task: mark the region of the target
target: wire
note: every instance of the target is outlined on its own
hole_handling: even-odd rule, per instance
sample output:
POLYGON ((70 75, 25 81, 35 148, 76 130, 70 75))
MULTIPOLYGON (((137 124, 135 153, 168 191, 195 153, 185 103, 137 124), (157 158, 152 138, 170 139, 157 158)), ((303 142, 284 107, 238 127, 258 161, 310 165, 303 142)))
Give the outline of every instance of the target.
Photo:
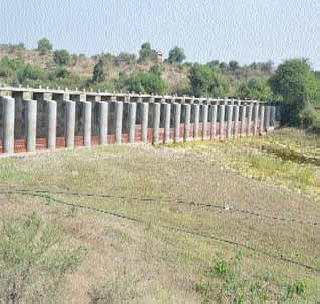
MULTIPOLYGON (((241 247, 247 249, 251 251, 256 252, 274 259, 296 265, 315 272, 320 273, 320 269, 301 262, 296 260, 291 259, 282 255, 276 255, 266 251, 252 247, 248 245, 240 243, 230 240, 221 238, 214 235, 204 233, 195 231, 191 229, 167 225, 154 225, 160 228, 171 230, 187 234, 194 236, 217 241, 231 245, 241 247)), ((131 221, 142 224, 147 225, 148 223, 139 219, 110 211, 90 206, 68 202, 60 199, 55 198, 47 194, 39 194, 30 192, 26 192, 7 190, 9 191, 0 191, 0 194, 14 194, 31 196, 44 198, 50 201, 65 205, 89 210, 110 215, 119 218, 131 221)))
POLYGON ((251 216, 284 222, 295 223, 313 226, 320 226, 320 222, 303 220, 293 218, 289 218, 269 215, 256 212, 252 210, 242 209, 230 206, 226 208, 226 204, 222 205, 205 203, 201 202, 187 201, 180 199, 171 199, 159 197, 145 197, 141 198, 137 197, 122 196, 118 196, 106 194, 98 194, 82 192, 56 191, 49 190, 15 189, 12 191, 25 192, 46 193, 68 195, 81 197, 82 196, 90 197, 105 198, 112 199, 110 198, 121 199, 127 199, 140 201, 145 202, 155 202, 158 200, 165 202, 171 202, 179 204, 196 206, 197 207, 203 207, 216 209, 224 211, 232 212, 236 212, 241 214, 245 214, 251 216))

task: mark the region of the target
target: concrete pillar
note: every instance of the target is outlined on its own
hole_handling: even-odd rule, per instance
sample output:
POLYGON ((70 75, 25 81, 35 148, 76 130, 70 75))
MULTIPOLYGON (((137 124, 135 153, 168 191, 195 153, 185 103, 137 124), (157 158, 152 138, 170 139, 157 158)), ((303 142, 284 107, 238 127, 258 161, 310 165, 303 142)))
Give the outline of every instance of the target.
POLYGON ((47 100, 48 110, 48 136, 47 134, 48 142, 48 149, 51 150, 55 150, 56 146, 56 140, 57 120, 57 105, 56 101, 51 100, 47 100))
POLYGON ((149 103, 142 103, 142 128, 141 132, 142 142, 146 144, 148 143, 148 117, 149 107, 149 103))
POLYGON ((123 102, 116 102, 116 120, 115 137, 115 143, 117 144, 121 144, 122 140, 122 129, 123 111, 123 102))
POLYGON ((37 101, 35 100, 26 100, 27 106, 27 151, 30 152, 35 152, 36 150, 36 137, 37 117, 37 101))
POLYGON ((270 126, 274 128, 276 124, 276 107, 275 105, 271 105, 270 108, 270 126))
POLYGON ((1 101, 3 102, 3 114, 4 112, 3 123, 4 127, 3 128, 3 145, 4 153, 6 153, 10 154, 14 153, 14 133, 15 111, 15 102, 14 98, 10 97, 1 97, 1 101))
POLYGON ((192 105, 194 108, 194 139, 198 139, 199 135, 199 121, 200 109, 200 105, 198 104, 194 104, 192 105))
POLYGON ((223 104, 219 106, 220 108, 220 139, 224 139, 225 135, 225 129, 224 131, 225 123, 225 105, 223 104))
POLYGON ((66 147, 71 148, 75 147, 74 146, 75 123, 75 116, 76 102, 69 100, 66 101, 66 147))
POLYGON ((84 102, 84 146, 90 146, 91 144, 91 125, 92 107, 92 103, 90 102, 84 102))
POLYGON ((246 111, 247 107, 246 105, 242 105, 241 107, 240 105, 241 115, 240 113, 241 117, 240 116, 241 123, 241 127, 240 136, 246 136, 246 111))
POLYGON ((266 105, 265 108, 265 128, 266 132, 268 132, 270 128, 270 113, 271 115, 270 111, 271 113, 270 109, 270 105, 266 105))
POLYGON ((251 102, 248 107, 248 115, 247 130, 247 134, 248 136, 252 135, 252 119, 253 109, 253 105, 251 102))
POLYGON ((129 139, 129 143, 133 144, 135 141, 135 133, 136 119, 136 115, 137 103, 133 102, 129 104, 129 139))
POLYGON ((233 105, 227 105, 227 138, 233 137, 232 136, 232 129, 233 113, 233 105))
POLYGON ((191 109, 191 105, 189 104, 184 104, 183 106, 185 109, 185 115, 184 132, 184 141, 187 142, 190 140, 190 127, 191 109))
POLYGON ((108 132, 108 120, 109 104, 106 102, 100 102, 100 112, 99 131, 99 142, 101 145, 109 143, 108 142, 108 138, 107 140, 108 132))
POLYGON ((174 103, 174 122, 174 142, 177 143, 180 141, 180 128, 181 110, 181 104, 179 103, 174 103))
POLYGON ((255 135, 255 137, 258 133, 258 128, 259 112, 259 103, 256 103, 254 107, 254 126, 253 135, 255 135))
POLYGON ((171 108, 171 104, 167 103, 164 104, 165 113, 164 130, 164 142, 165 144, 169 143, 170 139, 170 122, 171 108))
POLYGON ((240 108, 239 104, 236 104, 234 105, 235 109, 234 126, 234 136, 237 137, 239 136, 239 128, 238 130, 239 122, 239 114, 240 108))
POLYGON ((153 144, 159 144, 159 134, 160 118, 161 104, 159 103, 154 103, 153 105, 154 109, 154 113, 153 130, 153 144))
POLYGON ((214 140, 216 138, 217 122, 217 114, 218 106, 216 105, 212 105, 211 108, 211 115, 210 119, 211 123, 211 130, 210 134, 211 140, 214 140))
POLYGON ((203 128, 202 129, 202 139, 204 140, 208 138, 207 134, 208 124, 208 106, 207 104, 203 104, 202 107, 202 122, 203 120, 202 124, 203 128))
POLYGON ((276 109, 275 113, 276 111, 275 116, 275 126, 276 128, 280 127, 281 121, 281 109, 280 105, 276 105, 275 108, 276 109))
POLYGON ((264 122, 265 118, 265 105, 261 104, 260 107, 260 135, 264 134, 265 131, 264 126, 265 120, 264 122))

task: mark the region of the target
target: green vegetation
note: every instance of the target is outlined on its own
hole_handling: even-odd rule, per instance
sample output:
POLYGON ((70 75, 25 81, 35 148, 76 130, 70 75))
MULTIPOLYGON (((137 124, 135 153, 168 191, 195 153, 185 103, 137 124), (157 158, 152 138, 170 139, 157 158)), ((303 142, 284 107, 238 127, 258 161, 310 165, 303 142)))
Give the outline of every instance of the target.
POLYGON ((149 42, 145 42, 147 43, 142 44, 141 48, 139 52, 139 59, 141 62, 145 61, 149 59, 151 59, 152 55, 152 51, 151 46, 149 42))
POLYGON ((209 97, 218 97, 225 96, 228 91, 228 85, 222 78, 218 76, 214 70, 205 65, 195 64, 190 69, 189 79, 191 86, 191 91, 194 96, 198 97, 202 96, 209 97))
POLYGON ((66 275, 73 272, 83 259, 83 249, 70 249, 64 242, 63 233, 59 228, 54 225, 45 223, 39 215, 33 213, 25 218, 8 218, 3 220, 0 226, 0 294, 1 302, 6 303, 24 303, 39 302, 40 297, 43 302, 56 302, 58 295, 63 289, 66 275))
POLYGON ((37 50, 41 53, 39 54, 43 55, 51 51, 52 49, 52 45, 48 39, 47 38, 43 38, 38 41, 38 45, 37 50))
POLYGON ((311 123, 312 126, 316 121, 320 119, 320 114, 314 111, 314 107, 320 104, 320 89, 319 82, 314 73, 311 71, 310 66, 305 59, 295 59, 286 61, 278 67, 275 73, 270 80, 270 84, 275 94, 281 98, 283 106, 282 109, 282 118, 283 122, 293 126, 301 125, 301 123, 311 123))
POLYGON ((52 52, 52 44, 48 39, 44 38, 38 41, 38 46, 36 50, 26 50, 23 44, 13 45, 0 45, 0 84, 31 86, 56 87, 116 91, 124 92, 131 91, 146 93, 189 95, 199 97, 236 97, 280 102, 282 106, 282 123, 289 126, 298 126, 320 132, 320 73, 312 71, 310 65, 306 59, 294 59, 286 60, 275 69, 272 61, 262 62, 254 62, 248 65, 242 65, 233 59, 229 63, 217 60, 212 60, 205 64, 185 62, 186 56, 182 48, 176 46, 169 50, 168 58, 163 60, 161 51, 153 49, 148 41, 143 43, 139 52, 139 56, 125 52, 121 52, 117 55, 103 53, 89 57, 82 54, 69 54, 67 50, 56 50, 52 52))
POLYGON ((69 51, 62 49, 64 50, 58 50, 54 51, 53 58, 54 62, 58 65, 63 66, 61 65, 66 65, 68 64, 70 60, 70 56, 68 52, 69 51))
POLYGON ((178 47, 175 47, 169 51, 168 63, 169 62, 171 64, 177 63, 178 64, 182 63, 186 58, 185 54, 183 49, 178 47))
POLYGON ((105 80, 103 65, 103 62, 101 58, 95 66, 94 65, 92 81, 95 82, 101 82, 105 80))
MULTIPOLYGON (((2 255, 2 248, 9 248, 9 238, 19 249, 11 256, 26 256, 24 265, 29 265, 29 252, 39 253, 30 276, 33 285, 24 285, 22 302, 32 302, 39 287, 45 281, 45 287, 53 286, 57 277, 62 278, 60 288, 51 287, 43 301, 50 302, 52 293, 58 303, 60 298, 79 303, 243 303, 317 303, 320 287, 319 273, 285 261, 281 257, 317 268, 320 264, 318 234, 318 228, 312 222, 318 222, 320 191, 318 162, 313 160, 320 157, 320 140, 318 136, 297 130, 285 129, 260 138, 244 138, 233 141, 215 142, 197 142, 151 148, 138 146, 108 146, 38 155, 34 157, 2 159, 0 163, 0 188, 8 190, 18 187, 31 190, 30 195, 0 194, 1 212, 5 225, 0 228, 0 254, 2 258, 0 276, 12 265, 6 253, 2 255), (53 256, 58 257, 53 267, 37 262, 53 256), (52 244, 58 235, 58 240, 41 255, 42 242, 52 244), (53 191, 75 192, 80 194, 57 193, 53 191), (30 229, 26 223, 35 217, 30 229), (78 248, 86 248, 86 255, 78 248), (9 229, 10 225, 20 228, 9 229), (31 214, 37 209, 37 216, 31 214)), ((3 290, 9 290, 3 282, 3 290)))

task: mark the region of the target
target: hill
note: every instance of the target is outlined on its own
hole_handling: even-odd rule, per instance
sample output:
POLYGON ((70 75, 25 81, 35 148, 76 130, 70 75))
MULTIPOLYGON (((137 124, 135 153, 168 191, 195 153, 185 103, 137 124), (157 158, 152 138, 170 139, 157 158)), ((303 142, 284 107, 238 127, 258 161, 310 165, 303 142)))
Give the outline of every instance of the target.
MULTIPOLYGON (((194 63, 171 63, 167 60, 151 57, 142 59, 134 54, 122 53, 118 55, 107 54, 103 53, 89 57, 83 54, 68 54, 68 59, 66 64, 57 64, 55 61, 55 52, 51 51, 42 52, 38 50, 27 49, 22 45, 6 45, 2 44, 0 47, 0 84, 40 86, 79 88, 79 89, 88 88, 98 89, 112 91, 126 91, 136 87, 143 91, 148 90, 143 86, 132 85, 137 80, 134 76, 147 74, 152 69, 156 69, 164 83, 160 88, 161 93, 176 94, 180 95, 187 94, 192 94, 190 81, 188 77, 190 70, 194 63), (104 80, 100 82, 92 82, 92 77, 95 65, 101 60, 102 61, 104 74, 104 80)), ((215 60, 210 62, 205 65, 214 71, 217 76, 218 80, 225 83, 227 89, 224 95, 234 96, 238 94, 242 84, 253 78, 257 78, 267 80, 270 76, 272 72, 272 63, 254 63, 248 66, 240 66, 235 60, 229 63, 221 62, 215 60)), ((153 86, 152 89, 157 90, 158 86, 153 86)))

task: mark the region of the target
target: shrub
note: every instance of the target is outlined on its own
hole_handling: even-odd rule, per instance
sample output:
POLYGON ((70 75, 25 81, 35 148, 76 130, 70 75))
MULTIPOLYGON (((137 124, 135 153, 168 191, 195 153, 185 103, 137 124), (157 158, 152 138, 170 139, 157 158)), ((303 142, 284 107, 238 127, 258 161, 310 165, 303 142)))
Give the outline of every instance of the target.
POLYGON ((38 45, 37 49, 42 55, 47 53, 48 52, 52 50, 52 45, 48 39, 47 38, 43 38, 38 41, 38 45))
POLYGON ((190 70, 188 76, 191 86, 191 94, 197 97, 217 97, 222 96, 226 94, 228 90, 228 84, 220 77, 215 73, 215 71, 210 68, 206 65, 194 64, 190 70))
POLYGON ((62 232, 55 226, 45 224, 37 214, 34 213, 26 218, 5 220, 0 227, 0 298, 7 303, 28 303, 39 302, 39 298, 43 302, 50 302, 56 299, 57 293, 63 286, 63 281, 65 274, 75 269, 79 264, 83 255, 83 250, 80 248, 73 250, 63 247, 62 236, 62 232))
POLYGON ((172 64, 174 63, 178 63, 179 64, 183 62, 186 58, 185 54, 183 49, 178 47, 175 47, 169 51, 169 53, 168 62, 172 64))
POLYGON ((67 50, 56 50, 54 53, 53 58, 54 62, 58 65, 66 65, 68 64, 70 60, 70 56, 67 50))

